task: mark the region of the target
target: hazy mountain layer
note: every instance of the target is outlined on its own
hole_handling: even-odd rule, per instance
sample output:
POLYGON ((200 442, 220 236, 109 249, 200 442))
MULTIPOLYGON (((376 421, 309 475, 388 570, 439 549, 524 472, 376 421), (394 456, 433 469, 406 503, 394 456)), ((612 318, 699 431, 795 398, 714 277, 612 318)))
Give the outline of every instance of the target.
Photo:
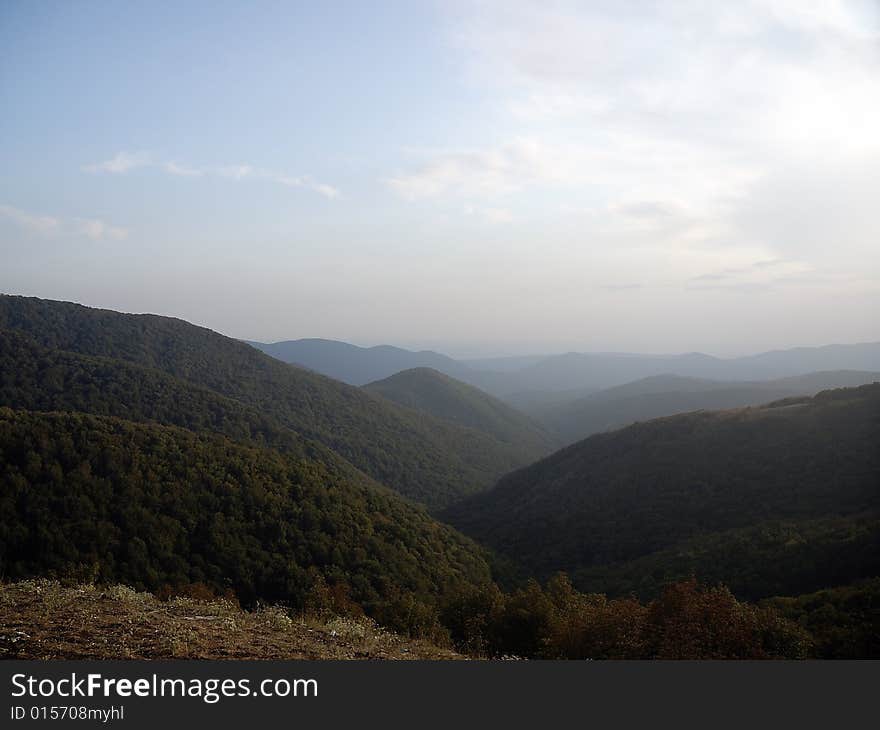
POLYGON ((415 352, 387 345, 371 347, 361 347, 343 342, 321 339, 302 339, 272 343, 250 342, 253 346, 274 357, 285 362, 298 365, 353 385, 363 385, 407 369, 422 367, 428 367, 453 375, 464 372, 467 368, 456 360, 432 351, 415 352))
POLYGON ((466 380, 499 397, 513 396, 522 402, 523 394, 531 393, 604 389, 648 377, 668 374, 698 378, 727 381, 757 381, 801 375, 815 372, 839 370, 880 371, 880 342, 774 351, 746 357, 724 359, 698 353, 664 356, 606 353, 574 353, 552 356, 514 372, 496 373, 481 373, 477 371, 466 380))
POLYGON ((533 460, 549 454, 559 444, 540 426, 528 417, 495 398, 474 387, 429 368, 417 368, 398 373, 388 378, 364 386, 366 390, 403 406, 427 413, 448 422, 482 431, 502 442, 516 448, 533 460))
POLYGON ((592 434, 617 428, 639 421, 698 410, 715 410, 757 405, 782 398, 803 395, 813 395, 822 390, 838 387, 850 387, 880 381, 880 373, 856 371, 831 371, 760 382, 744 383, 715 381, 677 376, 655 376, 601 391, 567 402, 558 402, 533 405, 526 411, 567 444, 578 441, 592 434))
POLYGON ((294 363, 348 383, 360 385, 384 378, 406 369, 429 367, 479 388, 519 408, 560 401, 556 394, 568 393, 572 398, 645 378, 667 374, 720 381, 760 381, 834 370, 880 371, 880 342, 772 351, 744 357, 720 358, 700 353, 653 355, 630 353, 579 353, 457 360, 432 351, 413 352, 388 345, 365 348, 331 340, 305 339, 269 344, 251 343, 265 352, 286 362, 294 363))

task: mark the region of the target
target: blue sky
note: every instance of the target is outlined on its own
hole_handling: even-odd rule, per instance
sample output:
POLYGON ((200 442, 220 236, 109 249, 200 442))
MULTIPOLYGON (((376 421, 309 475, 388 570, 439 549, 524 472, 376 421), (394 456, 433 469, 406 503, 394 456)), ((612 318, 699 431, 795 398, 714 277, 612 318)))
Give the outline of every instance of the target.
POLYGON ((271 340, 313 336, 438 349, 465 356, 564 350, 709 351, 726 355, 776 347, 880 339, 880 225, 876 211, 880 155, 880 20, 875 2, 752 1, 730 3, 676 2, 223 3, 4 2, 0 8, 0 290, 120 309, 174 315, 244 338, 271 340))

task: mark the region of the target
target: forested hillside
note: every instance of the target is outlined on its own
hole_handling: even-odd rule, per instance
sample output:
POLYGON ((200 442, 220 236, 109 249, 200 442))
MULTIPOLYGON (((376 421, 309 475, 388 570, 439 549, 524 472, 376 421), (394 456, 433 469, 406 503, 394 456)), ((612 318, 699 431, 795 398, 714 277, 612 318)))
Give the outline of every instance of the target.
POLYGON ((578 584, 595 590, 599 584, 623 593, 633 589, 655 590, 665 579, 692 572, 701 578, 732 580, 743 595, 804 592, 877 573, 877 516, 880 499, 880 384, 833 391, 756 408, 662 418, 589 438, 502 479, 494 489, 447 509, 444 518, 521 566, 527 574, 547 575, 558 569, 571 571, 578 584), (758 535, 742 532, 760 528, 758 535), (760 540, 760 530, 771 536, 760 540))
POLYGON ((489 435, 501 442, 517 448, 530 462, 550 453, 558 445, 548 433, 528 417, 495 398, 476 388, 430 368, 416 368, 403 371, 384 379, 364 386, 366 390, 403 406, 426 413, 448 422, 480 431, 489 435))
POLYGON ((240 402, 157 370, 119 360, 45 348, 21 332, 0 329, 0 404, 15 409, 42 411, 70 411, 118 417, 134 421, 154 421, 162 424, 179 426, 196 432, 219 433, 234 439, 271 447, 293 456, 317 459, 327 467, 352 479, 372 481, 334 451, 283 426, 279 422, 240 402))
POLYGON ((245 603, 259 598, 302 605, 319 576, 351 593, 351 598, 377 615, 401 596, 430 605, 447 591, 486 584, 490 574, 478 547, 391 492, 332 473, 318 461, 281 455, 273 450, 240 444, 217 435, 200 435, 178 428, 79 414, 38 413, 0 408, 0 568, 0 573, 10 579, 39 575, 77 576, 103 582, 123 582, 150 590, 202 582, 220 591, 229 588, 245 603))
POLYGON ((130 315, 73 304, 20 297, 0 296, 0 328, 21 332, 47 348, 120 360, 154 369, 257 409, 262 415, 327 446, 382 483, 411 498, 435 509, 488 486, 499 476, 528 462, 528 456, 475 430, 459 427, 372 397, 360 389, 275 360, 248 345, 176 319, 149 315, 130 315))

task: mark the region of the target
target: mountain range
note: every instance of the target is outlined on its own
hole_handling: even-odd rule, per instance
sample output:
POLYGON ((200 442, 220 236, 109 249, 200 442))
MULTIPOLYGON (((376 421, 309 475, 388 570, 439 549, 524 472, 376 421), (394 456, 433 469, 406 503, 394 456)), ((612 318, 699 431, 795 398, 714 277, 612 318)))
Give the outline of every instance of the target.
POLYGON ((623 385, 606 389, 581 397, 523 404, 523 410, 566 444, 581 440, 594 433, 615 429, 635 422, 692 411, 729 409, 757 405, 784 398, 815 394, 826 389, 857 386, 880 381, 880 372, 848 371, 821 372, 757 382, 716 381, 670 375, 654 376, 623 385))
POLYGON ((388 345, 362 347, 339 341, 312 338, 272 343, 248 342, 253 346, 271 356, 288 363, 295 364, 352 385, 362 385, 385 378, 403 370, 425 367, 434 369, 453 376, 463 374, 468 368, 450 357, 431 351, 411 351, 388 345))
MULTIPOLYGON (((258 411, 259 415, 328 447, 362 471, 405 496, 435 509, 488 486, 505 472, 529 462, 529 455, 484 433, 408 409, 312 371, 284 364, 248 345, 180 320, 152 315, 133 315, 88 308, 76 304, 0 295, 0 329, 10 330, 47 349, 110 359, 156 371, 258 411)), ((7 377, 33 377, 34 368, 10 363, 7 377)), ((98 399, 105 398, 100 381, 88 386, 98 399)), ((63 366, 47 375, 61 381, 68 377, 63 366)), ((11 349, 10 358, 25 354, 27 349, 11 349)))
MULTIPOLYGON (((159 594, 232 595, 248 607, 269 599, 296 609, 370 618, 409 636, 426 636, 478 655, 560 658, 876 656, 880 619, 880 449, 880 381, 871 344, 769 353, 745 363, 701 356, 573 355, 491 361, 492 371, 432 354, 373 347, 373 372, 427 356, 435 365, 410 366, 357 386, 328 377, 307 363, 291 365, 245 343, 175 318, 128 314, 33 298, 0 296, 0 573, 9 581, 41 576, 88 583, 121 582, 159 594), (663 371, 616 384, 608 382, 672 363, 672 367, 790 374, 749 380, 663 371), (542 382, 550 388, 512 391, 504 400, 472 384, 492 377, 497 387, 542 382), (799 372, 826 363, 839 368, 799 372), (682 649, 683 634, 695 641, 682 649)), ((338 366, 354 374, 363 348, 342 347, 338 366)))
POLYGON ((763 381, 823 371, 850 370, 880 372, 880 342, 777 350, 748 356, 724 359, 700 353, 665 355, 617 353, 570 353, 542 356, 457 360, 432 351, 415 352, 389 346, 364 348, 336 341, 308 339, 267 344, 251 343, 256 347, 277 358, 352 384, 363 385, 408 369, 427 367, 477 387, 516 406, 528 402, 534 404, 555 400, 556 394, 568 392, 568 396, 580 395, 659 375, 672 375, 720 381, 763 381))

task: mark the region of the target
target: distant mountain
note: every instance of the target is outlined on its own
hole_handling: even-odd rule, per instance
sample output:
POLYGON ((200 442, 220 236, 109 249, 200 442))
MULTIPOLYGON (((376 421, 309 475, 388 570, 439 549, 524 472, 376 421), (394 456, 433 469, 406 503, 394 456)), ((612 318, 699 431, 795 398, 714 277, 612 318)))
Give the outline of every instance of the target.
POLYGON ((441 517, 523 568, 526 574, 543 576, 566 569, 584 590, 649 593, 671 576, 695 574, 699 579, 722 580, 743 595, 754 598, 774 593, 797 594, 877 575, 880 565, 880 383, 857 388, 825 391, 812 398, 796 398, 757 408, 687 414, 658 419, 590 437, 501 479, 495 488, 448 508, 441 517))
MULTIPOLYGON (((379 400, 360 389, 278 361, 241 342, 177 319, 148 315, 132 315, 83 307, 75 304, 20 297, 0 296, 0 328, 21 333, 45 348, 122 361, 160 372, 248 407, 277 424, 328 447, 379 482, 434 509, 491 485, 499 476, 528 462, 517 450, 471 429, 467 429, 379 400)), ((100 378, 90 384, 87 401, 99 401, 104 397, 100 378)), ((30 378, 30 369, 22 369, 20 377, 30 378)))
POLYGON ((880 342, 854 344, 838 344, 809 348, 804 347, 766 352, 760 354, 727 360, 719 376, 723 374, 724 368, 729 368, 726 376, 735 379, 755 379, 780 378, 822 371, 845 370, 880 371, 880 342))
POLYGON ((268 344, 256 342, 248 343, 269 355, 285 362, 298 365, 353 385, 363 385, 389 376, 403 370, 420 367, 432 368, 441 372, 454 375, 466 371, 466 366, 444 355, 430 351, 415 352, 387 345, 371 347, 361 347, 339 341, 320 339, 302 339, 268 344))
POLYGON ((528 417, 493 397, 476 388, 430 368, 417 368, 404 371, 385 379, 363 386, 366 390, 403 406, 423 412, 457 425, 475 429, 517 449, 532 461, 546 455, 559 445, 545 430, 528 417))
POLYGON ((744 383, 707 380, 674 375, 654 376, 604 390, 567 402, 540 403, 523 409, 566 443, 572 443, 595 433, 621 427, 639 421, 698 410, 715 410, 757 405, 786 397, 810 395, 829 388, 850 387, 880 381, 880 372, 831 371, 758 382, 744 383))
POLYGON ((774 351, 746 357, 723 359, 699 353, 663 356, 613 353, 573 353, 551 356, 513 372, 499 373, 495 376, 479 373, 469 380, 496 396, 507 398, 513 396, 520 402, 530 393, 605 389, 648 377, 668 374, 703 379, 734 381, 756 381, 801 375, 821 371, 844 370, 880 371, 880 342, 774 351))
POLYGON ((433 351, 415 352, 387 345, 366 348, 332 340, 304 339, 270 344, 251 342, 253 346, 276 358, 355 385, 362 385, 386 378, 403 370, 425 367, 433 369, 474 386, 520 409, 570 399, 652 376, 667 375, 722 381, 760 381, 834 370, 880 371, 880 343, 870 343, 778 350, 745 357, 723 359, 700 353, 653 355, 630 353, 570 353, 458 360, 433 351))
POLYGON ((532 355, 530 356, 514 356, 487 358, 467 359, 460 361, 470 369, 481 371, 500 372, 515 372, 536 364, 546 359, 549 355, 532 355))

